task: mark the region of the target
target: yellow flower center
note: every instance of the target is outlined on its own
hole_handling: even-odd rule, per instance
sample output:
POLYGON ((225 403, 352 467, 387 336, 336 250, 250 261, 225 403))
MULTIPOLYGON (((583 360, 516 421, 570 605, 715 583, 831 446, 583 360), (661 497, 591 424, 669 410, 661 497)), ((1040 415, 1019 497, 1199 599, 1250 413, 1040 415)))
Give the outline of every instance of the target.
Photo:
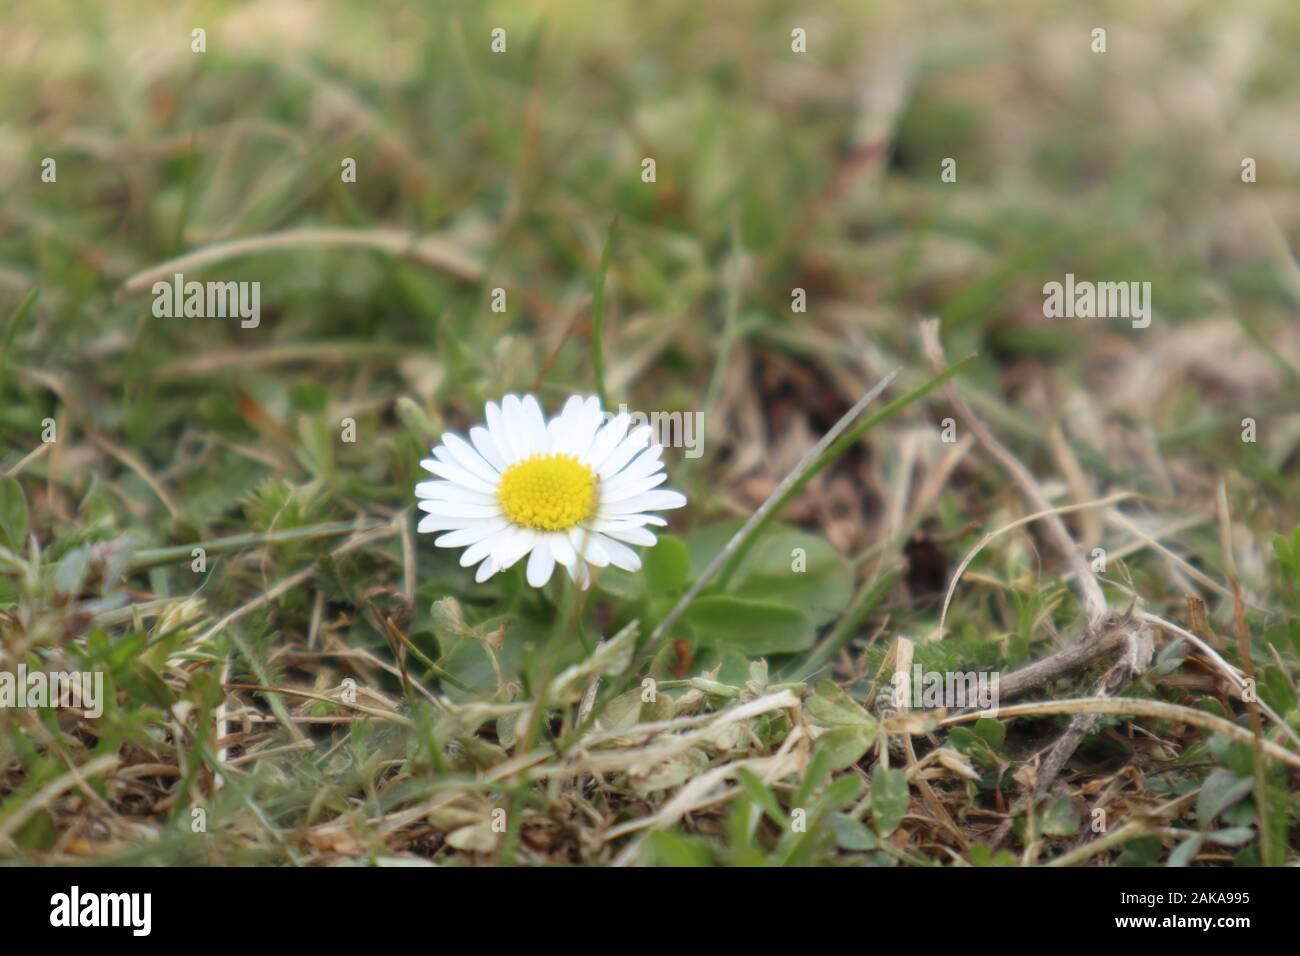
POLYGON ((514 524, 538 530, 554 531, 567 529, 581 522, 591 514, 595 500, 596 475, 575 457, 567 454, 533 455, 508 467, 502 475, 496 490, 496 496, 507 518, 514 524))

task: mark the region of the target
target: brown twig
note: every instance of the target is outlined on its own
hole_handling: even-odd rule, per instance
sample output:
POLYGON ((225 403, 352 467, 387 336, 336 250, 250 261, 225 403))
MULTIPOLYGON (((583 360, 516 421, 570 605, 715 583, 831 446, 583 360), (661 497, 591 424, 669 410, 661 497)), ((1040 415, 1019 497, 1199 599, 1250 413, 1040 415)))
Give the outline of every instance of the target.
MULTIPOLYGON (((1237 573, 1231 530, 1231 520, 1227 498, 1226 482, 1221 479, 1217 489, 1217 507, 1223 559, 1233 598, 1234 621, 1241 667, 1250 686, 1255 686, 1254 664, 1250 652, 1248 627, 1245 615, 1245 605, 1237 573)), ((1270 812, 1266 773, 1263 760, 1263 735, 1259 709, 1254 694, 1242 694, 1246 702, 1255 752, 1254 771, 1255 784, 1254 797, 1259 820, 1260 848, 1264 864, 1269 866, 1273 857, 1273 835, 1270 823, 1270 812)))
MULTIPOLYGON (((1087 616, 1079 644, 1093 644, 1109 615, 1109 608, 1100 583, 1057 512, 1049 502, 1029 470, 1001 444, 950 382, 945 387, 945 392, 978 442, 1015 482, 1031 507, 1042 516, 1048 538, 1070 568, 1087 616)), ((1092 697, 1099 698, 1110 697, 1124 688, 1148 667, 1153 653, 1154 642, 1150 628, 1137 617, 1127 614, 1110 618, 1125 649, 1123 656, 1103 674, 1092 689, 1092 697)), ((1053 745, 1037 774, 1032 791, 1018 799, 1011 813, 994 834, 992 845, 996 848, 1013 827, 1016 813, 1034 805, 1040 795, 1049 788, 1098 718, 1097 712, 1076 713, 1065 733, 1053 745)), ((923 346, 936 373, 942 373, 947 366, 939 336, 938 319, 922 322, 921 333, 923 346)), ((1042 674, 1050 673, 1060 662, 1054 661, 1044 667, 1042 674)))
MULTIPOLYGON (((1055 511, 1029 470, 1003 446, 977 416, 967 401, 961 395, 953 382, 944 385, 945 394, 962 415, 964 423, 979 443, 1015 481, 1030 506, 1038 513, 1055 511)), ((1084 559, 1081 550, 1072 539, 1064 523, 1056 513, 1044 515, 1044 527, 1049 539, 1060 555, 1070 566, 1087 612, 1089 627, 1096 627, 1108 612, 1107 602, 1099 582, 1084 559)), ((939 337, 938 319, 924 321, 921 326, 922 344, 937 375, 948 369, 939 337)))

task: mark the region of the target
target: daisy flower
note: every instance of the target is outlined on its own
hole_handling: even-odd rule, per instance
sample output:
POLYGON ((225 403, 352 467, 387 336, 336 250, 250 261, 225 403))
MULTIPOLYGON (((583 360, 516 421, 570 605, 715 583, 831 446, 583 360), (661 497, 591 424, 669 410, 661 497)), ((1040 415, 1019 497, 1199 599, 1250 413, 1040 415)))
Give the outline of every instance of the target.
POLYGON ((558 562, 583 589, 590 585, 589 566, 639 570, 642 561, 629 545, 653 546, 657 538, 646 526, 666 526, 666 520, 649 512, 684 507, 687 498, 680 492, 657 488, 667 478, 661 458, 662 446, 651 443, 652 428, 646 424, 629 430, 632 418, 625 411, 607 420, 597 397, 571 396, 561 412, 547 422, 535 396, 506 395, 499 407, 491 401, 485 407, 486 426, 471 427, 468 440, 448 431, 421 466, 438 477, 418 484, 414 490, 425 515, 418 524, 418 532, 443 532, 433 541, 438 547, 465 548, 459 563, 466 567, 477 564, 476 581, 482 582, 528 556, 526 576, 531 587, 544 587, 558 562))

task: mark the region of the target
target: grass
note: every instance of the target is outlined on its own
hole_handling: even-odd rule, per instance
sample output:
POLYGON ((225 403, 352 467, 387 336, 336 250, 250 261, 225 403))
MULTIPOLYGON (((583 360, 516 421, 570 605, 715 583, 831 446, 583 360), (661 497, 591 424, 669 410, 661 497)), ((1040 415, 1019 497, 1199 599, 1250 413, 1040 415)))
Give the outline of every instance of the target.
POLYGON ((516 3, 324 4, 319 16, 279 3, 29 4, 6 15, 0 172, 0 667, 103 672, 105 713, 0 707, 0 857, 22 863, 680 865, 1293 865, 1300 863, 1297 674, 1300 669, 1300 346, 1294 110, 1300 13, 1284 1, 1077 13, 1068 5, 775 3, 516 3), (591 592, 527 588, 521 566, 482 585, 414 528, 418 462, 446 428, 463 431, 506 391, 535 391, 551 413, 572 393, 599 393, 607 407, 707 413, 701 458, 669 452, 671 483, 691 498, 636 574, 603 571, 591 592), (894 707, 891 675, 909 659, 929 672, 1050 673, 989 718, 894 707), (1081 279, 1151 281, 1154 322, 1043 318, 1043 285, 1071 272, 1081 279), (153 317, 150 287, 179 270, 187 279, 261 282, 261 320, 153 317), (728 551, 727 544, 859 399, 896 366, 900 376, 728 551), (920 320, 936 315, 948 372, 927 357, 920 320), (1096 577, 1107 615, 1090 622, 1086 582, 1096 577), (790 52, 793 27, 808 29, 808 53, 790 52), (1095 25, 1108 28, 1107 53, 1089 49, 1095 25), (1258 182, 1241 181, 1242 158, 1257 160, 1258 182))

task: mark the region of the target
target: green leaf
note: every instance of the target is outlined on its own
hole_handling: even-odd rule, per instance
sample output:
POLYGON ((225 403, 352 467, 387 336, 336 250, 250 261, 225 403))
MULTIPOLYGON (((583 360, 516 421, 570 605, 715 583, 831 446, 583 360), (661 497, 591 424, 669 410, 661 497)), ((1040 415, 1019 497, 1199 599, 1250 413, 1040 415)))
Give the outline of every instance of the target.
POLYGON ((1230 827, 1249 827, 1257 824, 1258 818, 1255 802, 1251 800, 1241 800, 1220 813, 1220 819, 1230 827))
POLYGON ((12 551, 19 552, 25 550, 28 525, 28 515, 27 506, 21 485, 15 477, 5 477, 0 480, 0 541, 12 551))
POLYGON ((1172 867, 1184 867, 1188 865, 1201 847, 1203 838, 1200 834, 1195 834, 1184 840, 1170 855, 1167 866, 1172 867))
MULTIPOLYGON (((847 604, 853 594, 853 572, 847 560, 823 538, 799 529, 778 525, 753 547, 738 567, 727 593, 806 609, 811 626, 817 627, 834 618, 847 604)), ((698 576, 741 527, 742 521, 721 521, 696 530, 683 541, 689 552, 691 578, 698 576)))
POLYGON ((834 779, 813 803, 811 816, 819 820, 826 814, 840 810, 849 805, 854 803, 861 797, 864 786, 863 781, 858 776, 850 774, 834 779))
POLYGON ((695 599, 683 616, 683 621, 690 625, 700 642, 721 644, 751 656, 773 653, 786 653, 806 649, 812 642, 813 630, 804 611, 787 605, 717 594, 695 599))
POLYGON ((809 797, 825 776, 830 772, 831 754, 826 750, 819 747, 814 749, 812 756, 806 768, 802 779, 798 788, 791 797, 791 804, 792 809, 804 807, 809 797))
POLYGON ((1207 840, 1226 846, 1240 846, 1255 838, 1256 832, 1254 828, 1242 826, 1222 829, 1208 833, 1204 835, 1207 840))
MULTIPOLYGON (((430 627, 439 649, 437 665, 455 681, 444 689, 454 700, 462 700, 474 695, 489 697, 497 691, 496 670, 482 643, 470 635, 452 633, 448 631, 434 631, 430 627)), ((524 646, 531 642, 536 646, 549 639, 550 629, 525 618, 510 620, 502 650, 496 653, 496 665, 508 679, 517 679, 524 665, 524 646)), ((482 627, 487 628, 496 623, 495 619, 489 619, 482 627)))
POLYGON ((741 692, 739 687, 699 677, 689 679, 688 684, 694 689, 699 690, 710 696, 726 699, 735 699, 739 697, 741 692))
POLYGON ((1208 745, 1211 752, 1218 762, 1239 777, 1248 778, 1253 777, 1254 769, 1254 757, 1253 748, 1247 744, 1232 740, 1222 735, 1216 734, 1211 736, 1208 745))
POLYGON ((975 734, 971 728, 958 726, 950 729, 948 735, 948 743, 963 753, 969 753, 972 747, 979 745, 983 743, 975 734))
POLYGON ((1287 675, 1278 667, 1270 665, 1264 668, 1258 688, 1259 698, 1280 714, 1287 714, 1296 707, 1297 701, 1296 691, 1287 675))
POLYGON ((671 535, 662 535, 654 546, 642 553, 644 584, 648 594, 669 594, 681 590, 686 584, 690 568, 690 556, 686 544, 680 539, 671 535))
POLYGON ((1067 797, 1062 797, 1051 802, 1043 813, 1040 822, 1040 830, 1044 835, 1060 837, 1069 836, 1077 832, 1081 821, 1078 810, 1073 801, 1067 797))
POLYGON ((814 694, 805 703, 806 710, 818 722, 829 727, 844 726, 863 726, 875 729, 876 723, 872 716, 845 691, 829 680, 823 679, 817 683, 814 694))
POLYGON ((833 728, 818 739, 817 746, 826 750, 829 756, 830 768, 832 772, 842 770, 855 765, 872 746, 876 738, 875 728, 863 725, 849 725, 833 728))
POLYGON ((990 740, 1002 740, 1005 735, 1005 730, 998 721, 988 718, 981 718, 976 723, 976 727, 954 727, 949 731, 948 742, 959 751, 971 757, 974 762, 986 768, 995 768, 1003 762, 994 747, 990 744, 990 740), (979 733, 976 728, 981 724, 985 725, 979 733), (995 730, 991 725, 997 725, 999 729, 995 730))
POLYGON ((901 771, 877 764, 873 770, 870 809, 877 833, 884 837, 889 836, 901 823, 909 805, 909 789, 905 774, 901 771))
POLYGON ((977 843, 970 847, 970 860, 973 866, 979 867, 1002 866, 1015 866, 1018 862, 1015 856, 1006 850, 999 850, 995 854, 987 844, 977 843))
POLYGON ((737 778, 751 800, 775 822, 783 828, 788 828, 789 822, 788 817, 773 794, 751 770, 742 767, 737 770, 737 778))
POLYGON ((853 593, 853 577, 851 567, 844 557, 824 539, 804 531, 782 528, 773 531, 755 546, 735 578, 731 593, 806 609, 811 622, 816 626, 823 625, 839 614, 847 605, 853 593))
POLYGON ((298 424, 298 434, 302 444, 298 452, 299 456, 313 476, 332 483, 335 473, 335 459, 334 448, 338 435, 323 418, 315 418, 303 415, 298 424))
POLYGON ((1239 777, 1229 769, 1219 768, 1209 775, 1202 786, 1197 802, 1197 815, 1200 828, 1207 831, 1216 817, 1223 811, 1240 800, 1252 790, 1254 782, 1251 778, 1239 777))
POLYGON ((610 700, 600 713, 600 725, 607 730, 623 730, 633 726, 639 722, 642 705, 641 688, 635 688, 610 700))
POLYGON ((1006 730, 1004 725, 998 720, 991 718, 979 718, 974 725, 974 732, 986 742, 990 748, 995 751, 999 749, 1005 740, 1006 730))
POLYGON ((697 837, 690 837, 663 831, 651 833, 645 845, 643 855, 652 865, 674 867, 708 867, 713 865, 714 861, 712 852, 707 842, 697 837))
POLYGON ((80 594, 90 570, 91 556, 91 549, 85 545, 71 550, 61 559, 55 569, 54 584, 57 593, 74 597, 80 594))
POLYGON ((1129 841, 1125 846, 1124 851, 1116 861, 1118 866, 1126 866, 1149 867, 1157 865, 1160 855, 1163 851, 1163 846, 1159 837, 1141 837, 1129 841))
POLYGON ((834 813, 829 818, 839 848, 851 851, 873 851, 880 849, 880 841, 863 823, 848 814, 834 813))

